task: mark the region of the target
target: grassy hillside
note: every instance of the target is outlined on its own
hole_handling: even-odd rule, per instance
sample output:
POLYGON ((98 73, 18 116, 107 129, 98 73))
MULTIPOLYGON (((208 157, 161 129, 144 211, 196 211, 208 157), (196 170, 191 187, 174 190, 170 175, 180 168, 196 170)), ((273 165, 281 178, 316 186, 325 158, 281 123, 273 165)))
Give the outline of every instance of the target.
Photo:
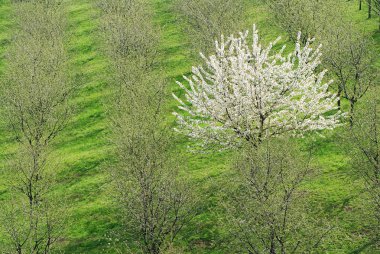
MULTIPOLYGON (((69 208, 69 218, 66 235, 62 245, 66 253, 101 253, 107 249, 109 235, 113 229, 118 227, 117 212, 112 203, 112 197, 108 189, 107 167, 112 166, 112 149, 107 140, 106 98, 109 93, 107 83, 107 61, 101 52, 101 46, 97 32, 98 24, 98 11, 93 0, 65 0, 65 7, 67 12, 69 37, 67 44, 70 62, 70 72, 79 74, 81 86, 72 102, 76 105, 76 115, 56 141, 54 156, 62 162, 56 170, 58 175, 59 183, 55 191, 64 196, 69 208)), ((313 204, 324 208, 326 216, 332 223, 337 225, 333 239, 335 244, 328 247, 331 253, 357 253, 361 250, 365 250, 370 241, 360 229, 366 224, 363 202, 362 184, 350 169, 349 160, 340 145, 339 130, 333 133, 327 133, 325 138, 316 137, 319 148, 318 156, 321 172, 315 179, 304 186, 313 193, 313 204)), ((225 253, 223 240, 226 230, 221 225, 219 215, 221 211, 218 201, 218 192, 223 191, 223 186, 231 172, 229 168, 231 152, 216 152, 205 154, 187 154, 187 145, 191 142, 183 137, 176 148, 178 153, 185 155, 186 161, 183 173, 187 175, 197 194, 202 199, 200 214, 182 233, 177 243, 191 253, 225 253)), ((162 31, 159 63, 172 91, 177 92, 176 80, 180 80, 182 75, 188 73, 191 67, 198 60, 190 58, 186 35, 181 29, 181 23, 175 18, 172 8, 174 0, 151 0, 155 10, 155 21, 162 31)), ((247 0, 251 7, 247 10, 246 27, 249 28, 253 23, 257 24, 265 40, 270 40, 276 37, 280 32, 263 6, 255 4, 255 0, 247 0)), ((3 57, 12 34, 11 6, 8 0, 0 0, 0 75, 6 63, 3 57)), ((358 12, 355 3, 351 2, 346 3, 353 18, 360 20, 367 31, 372 32, 380 50, 380 33, 374 33, 377 27, 376 19, 366 20, 366 11, 358 12)), ((0 165, 4 164, 6 156, 12 152, 14 142, 2 123, 0 127, 0 165)), ((171 98, 168 107, 168 121, 174 120, 170 113, 175 109, 176 103, 171 98)), ((0 178, 0 196, 6 192, 4 187, 5 175, 0 178)), ((377 64, 380 66, 380 56, 377 64)))

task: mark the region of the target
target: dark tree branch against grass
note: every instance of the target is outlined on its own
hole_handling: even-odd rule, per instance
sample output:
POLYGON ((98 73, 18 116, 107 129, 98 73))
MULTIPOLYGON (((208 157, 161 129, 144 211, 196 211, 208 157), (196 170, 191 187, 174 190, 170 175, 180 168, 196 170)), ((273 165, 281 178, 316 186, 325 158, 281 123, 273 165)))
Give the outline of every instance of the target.
MULTIPOLYGON (((379 31, 380 29, 380 0, 366 0, 367 5, 368 9, 368 19, 372 18, 372 12, 374 12, 379 18, 379 31)), ((359 10, 363 9, 361 8, 362 4, 362 0, 360 0, 359 10)))
MULTIPOLYGON (((350 126, 352 126, 354 118, 355 105, 366 93, 371 86, 373 86, 376 79, 376 71, 374 67, 374 62, 373 41, 362 33, 357 26, 341 18, 337 23, 324 30, 320 37, 324 46, 323 59, 324 64, 328 69, 337 86, 338 97, 348 100, 350 104, 349 115, 350 126)), ((339 105, 340 108, 340 100, 339 105)))
POLYGON ((119 234, 125 241, 125 246, 115 246, 122 252, 156 254, 165 252, 173 243, 178 234, 182 229, 195 215, 193 196, 187 183, 179 174, 180 158, 175 156, 172 152, 175 139, 165 121, 163 110, 164 101, 166 96, 165 82, 160 79, 160 71, 153 68, 156 60, 159 34, 153 23, 151 10, 147 2, 139 0, 126 1, 118 0, 100 1, 102 13, 102 36, 105 40, 105 51, 110 61, 111 76, 109 80, 114 93, 112 97, 109 116, 112 133, 111 142, 115 147, 117 161, 115 165, 110 166, 110 174, 113 184, 117 205, 120 209, 120 219, 123 226, 119 234))
POLYGON ((212 52, 214 48, 215 41, 219 39, 222 34, 229 35, 243 28, 241 26, 245 17, 244 16, 245 4, 243 0, 176 0, 175 10, 180 20, 184 21, 185 26, 183 28, 186 34, 188 34, 193 53, 197 58, 200 51, 206 55, 212 52))
POLYGON ((368 10, 368 18, 369 20, 372 16, 372 0, 367 0, 368 10))
POLYGON ((7 56, 7 66, 1 87, 2 91, 2 104, 1 113, 13 134, 13 138, 17 141, 17 152, 11 155, 5 168, 9 177, 9 191, 10 196, 1 203, 2 213, 2 227, 8 240, 5 246, 1 246, 6 252, 15 253, 50 253, 61 235, 65 213, 62 199, 53 195, 55 167, 56 160, 51 155, 52 148, 51 144, 68 121, 71 109, 68 104, 68 99, 73 89, 71 84, 66 74, 66 54, 64 45, 65 37, 65 18, 61 2, 56 0, 39 1, 16 1, 13 5, 17 28, 7 56))
POLYGON ((247 147, 236 160, 235 167, 237 175, 236 179, 232 182, 226 203, 226 227, 230 230, 232 239, 236 239, 231 244, 231 253, 272 253, 312 253, 321 251, 320 245, 330 230, 329 226, 323 227, 323 218, 315 219, 312 215, 312 210, 307 206, 308 194, 301 186, 313 173, 310 154, 300 152, 295 143, 285 139, 269 139, 255 149, 247 147))
POLYGON ((373 9, 377 16, 378 16, 379 22, 379 31, 380 29, 380 0, 371 0, 373 1, 372 3, 373 9))
POLYGON ((290 39, 295 42, 297 39, 298 33, 301 32, 301 41, 304 45, 309 38, 317 37, 318 33, 331 23, 340 13, 336 11, 336 7, 340 5, 336 1, 330 0, 321 1, 307 0, 265 0, 270 11, 273 15, 276 22, 288 35, 290 39))
MULTIPOLYGON (((371 228, 371 234, 373 238, 379 240, 378 237, 380 233, 380 109, 377 98, 371 98, 363 102, 365 103, 355 113, 356 120, 350 131, 350 135, 349 135, 353 149, 351 152, 353 164, 365 181, 365 186, 369 194, 371 201, 371 205, 369 209, 375 220, 371 228)), ((380 249, 380 243, 377 241, 378 246, 380 249)))

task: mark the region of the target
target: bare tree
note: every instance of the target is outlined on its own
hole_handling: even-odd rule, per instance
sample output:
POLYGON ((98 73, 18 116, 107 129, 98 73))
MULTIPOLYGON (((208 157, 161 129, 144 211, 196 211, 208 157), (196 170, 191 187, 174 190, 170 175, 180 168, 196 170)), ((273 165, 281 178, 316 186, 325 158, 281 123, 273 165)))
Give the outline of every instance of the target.
POLYGON ((226 207, 227 215, 227 225, 235 239, 232 251, 236 253, 287 253, 311 253, 318 250, 323 239, 328 232, 329 228, 318 227, 323 219, 314 219, 307 205, 307 192, 301 187, 305 180, 310 177, 313 171, 310 154, 302 153, 295 147, 295 143, 285 139, 268 139, 256 148, 247 147, 236 160, 235 167, 237 171, 236 181, 231 183, 230 197, 226 207))
POLYGON ((133 92, 133 98, 128 98, 128 102, 124 101, 115 112, 113 119, 113 130, 114 136, 113 140, 117 147, 118 164, 113 167, 112 173, 119 199, 119 203, 123 209, 122 217, 125 223, 125 234, 134 236, 143 253, 161 253, 175 238, 184 225, 194 216, 192 197, 185 181, 178 176, 179 164, 174 160, 175 156, 172 152, 173 139, 169 134, 170 129, 162 127, 161 106, 161 94, 150 92, 155 90, 150 85, 153 80, 147 80, 144 89, 140 86, 138 90, 133 92))
POLYGON ((117 204, 120 208, 120 217, 124 227, 119 234, 122 239, 126 239, 121 246, 116 246, 121 252, 157 254, 167 250, 171 245, 179 232, 194 216, 194 202, 189 188, 185 180, 179 174, 179 166, 178 157, 173 154, 175 141, 170 128, 166 126, 163 111, 164 100, 166 96, 165 83, 160 78, 160 72, 154 68, 157 52, 158 34, 153 24, 151 10, 144 1, 136 0, 129 1, 119 0, 100 1, 101 13, 103 28, 101 32, 106 44, 105 51, 110 62, 111 75, 109 79, 113 93, 110 111, 110 128, 112 132, 111 141, 115 147, 117 162, 110 166, 111 177, 114 187, 117 204))
POLYGON ((214 48, 215 41, 219 39, 222 34, 228 35, 240 30, 241 30, 242 20, 244 20, 245 13, 244 15, 245 6, 244 1, 240 0, 178 0, 176 4, 176 9, 178 16, 184 23, 184 30, 186 34, 188 34, 194 55, 199 56, 199 51, 206 55, 212 52, 214 48))
POLYGON ((51 144, 54 139, 66 124, 70 113, 68 98, 72 91, 72 87, 65 74, 66 66, 64 43, 65 18, 61 6, 61 2, 56 0, 40 1, 15 2, 13 6, 17 25, 17 30, 9 50, 7 65, 2 84, 2 113, 17 142, 17 148, 18 152, 11 156, 9 164, 6 168, 10 179, 9 198, 2 203, 4 214, 2 225, 8 237, 7 251, 11 253, 50 253, 55 243, 61 235, 61 219, 64 213, 56 214, 62 208, 53 200, 51 191, 54 184, 54 178, 53 165, 50 158, 51 144))
MULTIPOLYGON (((365 95, 368 89, 372 86, 375 79, 374 60, 372 49, 372 41, 363 34, 351 23, 342 19, 327 29, 326 29, 320 37, 322 41, 324 46, 323 62, 333 75, 337 88, 338 97, 343 98, 348 100, 350 104, 350 123, 352 126, 355 106, 358 101, 365 95)), ((337 103, 340 109, 340 99, 337 103)))
POLYGON ((5 244, 0 247, 1 253, 51 253, 52 250, 57 249, 55 245, 62 237, 64 230, 66 207, 62 197, 52 193, 52 189, 56 183, 54 175, 50 168, 56 166, 48 161, 40 158, 38 170, 38 178, 31 174, 36 171, 35 164, 29 151, 20 151, 12 157, 7 166, 7 174, 12 175, 8 181, 9 189, 2 204, 0 219, 1 221, 1 227, 7 238, 5 244))
POLYGON ((150 69, 157 59, 157 44, 159 40, 159 28, 155 27, 152 22, 148 22, 153 19, 152 12, 149 3, 145 0, 100 0, 97 5, 101 10, 101 36, 104 40, 105 50, 107 55, 112 57, 111 64, 116 68, 125 68, 125 71, 121 70, 115 70, 119 73, 133 73, 133 71, 127 71, 132 68, 139 69, 150 69))
POLYGON ((301 41, 304 45, 309 38, 316 37, 319 31, 323 30, 338 14, 339 17, 339 12, 336 12, 336 8, 339 4, 335 1, 294 0, 265 0, 276 21, 279 26, 286 31, 290 39, 295 42, 297 38, 298 33, 301 32, 301 41))
MULTIPOLYGON (((349 131, 350 135, 349 135, 353 149, 350 151, 353 164, 365 181, 365 186, 371 198, 371 206, 369 209, 375 219, 376 223, 374 223, 372 231, 374 237, 378 237, 380 233, 380 109, 377 98, 370 98, 363 103, 355 113, 355 117, 356 119, 353 126, 349 131)), ((376 90, 374 90, 372 94, 376 94, 376 90)))

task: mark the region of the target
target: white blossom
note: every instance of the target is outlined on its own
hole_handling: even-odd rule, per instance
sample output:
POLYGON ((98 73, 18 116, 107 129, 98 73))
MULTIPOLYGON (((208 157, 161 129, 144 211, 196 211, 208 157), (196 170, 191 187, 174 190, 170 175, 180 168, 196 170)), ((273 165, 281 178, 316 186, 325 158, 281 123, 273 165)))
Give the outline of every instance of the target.
POLYGON ((249 32, 240 33, 238 37, 231 36, 225 41, 222 35, 221 41, 215 43, 216 49, 215 54, 208 57, 201 55, 205 63, 203 66, 193 67, 191 77, 184 77, 189 86, 177 81, 180 88, 184 90, 186 100, 182 100, 172 94, 180 104, 181 114, 174 113, 177 117, 180 131, 194 138, 203 140, 204 144, 218 144, 224 147, 235 146, 244 140, 257 143, 268 137, 289 133, 301 135, 306 132, 333 128, 340 124, 339 119, 342 114, 336 109, 337 97, 327 90, 332 81, 324 82, 324 76, 327 70, 317 71, 321 61, 321 45, 315 51, 311 47, 312 39, 309 39, 305 46, 301 46, 300 33, 294 51, 288 55, 284 55, 285 46, 276 52, 273 48, 279 38, 265 47, 260 44, 258 31, 254 25, 253 30, 253 44, 249 46, 247 40, 249 32))

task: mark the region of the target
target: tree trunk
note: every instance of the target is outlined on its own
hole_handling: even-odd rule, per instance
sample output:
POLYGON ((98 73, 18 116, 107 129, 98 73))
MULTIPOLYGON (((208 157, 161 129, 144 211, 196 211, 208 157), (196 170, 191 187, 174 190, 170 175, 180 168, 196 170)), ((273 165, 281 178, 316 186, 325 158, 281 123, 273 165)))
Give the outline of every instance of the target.
POLYGON ((275 236, 273 231, 272 230, 271 234, 270 238, 271 237, 270 253, 271 254, 276 254, 275 245, 275 236))
POLYGON ((338 99, 337 104, 338 110, 341 110, 341 96, 342 90, 341 86, 338 86, 338 90, 337 95, 338 99))
POLYGON ((350 118, 349 116, 350 127, 353 127, 354 119, 354 115, 353 117, 354 112, 355 102, 352 98, 350 101, 350 118))
POLYGON ((362 0, 359 0, 359 10, 362 10, 362 0))
POLYGON ((260 112, 260 124, 259 128, 258 141, 257 139, 258 144, 261 144, 263 140, 264 136, 263 138, 264 134, 264 126, 265 118, 260 112))
POLYGON ((368 18, 369 20, 372 16, 372 0, 368 0, 368 18))

